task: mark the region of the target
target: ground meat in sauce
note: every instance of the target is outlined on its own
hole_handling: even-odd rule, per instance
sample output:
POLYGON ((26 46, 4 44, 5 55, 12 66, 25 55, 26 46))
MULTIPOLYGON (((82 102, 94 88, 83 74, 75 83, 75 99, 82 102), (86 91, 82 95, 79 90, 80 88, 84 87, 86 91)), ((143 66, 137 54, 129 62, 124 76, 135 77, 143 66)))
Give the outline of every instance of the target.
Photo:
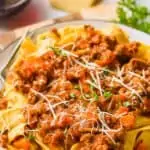
POLYGON ((7 108, 7 104, 8 102, 6 98, 0 98, 0 110, 6 109, 7 108))
MULTIPOLYGON (((78 55, 79 57, 61 55, 51 50, 43 55, 38 57, 33 60, 25 60, 20 64, 20 68, 14 71, 18 75, 18 79, 15 84, 16 90, 21 92, 28 97, 29 106, 25 108, 24 115, 27 122, 27 127, 34 130, 38 127, 40 136, 45 144, 58 146, 62 145, 67 150, 69 150, 74 143, 79 143, 79 147, 78 150, 121 150, 124 140, 125 131, 132 128, 135 123, 122 125, 120 122, 127 118, 134 122, 134 115, 130 114, 128 116, 129 111, 135 111, 137 110, 149 112, 150 108, 149 102, 150 96, 149 82, 150 80, 150 65, 143 61, 136 60, 133 58, 138 50, 139 43, 133 42, 125 44, 119 44, 115 37, 111 36, 106 36, 98 32, 92 27, 87 25, 84 28, 87 33, 87 37, 80 36, 74 41, 75 43, 74 47, 69 49, 72 53, 78 55), (85 50, 87 51, 81 51, 81 49, 85 50)), ((51 31, 59 38, 61 38, 56 28, 51 31)), ((0 107, 6 104, 4 102, 0 103, 0 107)))
POLYGON ((0 147, 5 148, 7 147, 8 140, 8 136, 6 134, 2 134, 1 136, 0 134, 0 147))

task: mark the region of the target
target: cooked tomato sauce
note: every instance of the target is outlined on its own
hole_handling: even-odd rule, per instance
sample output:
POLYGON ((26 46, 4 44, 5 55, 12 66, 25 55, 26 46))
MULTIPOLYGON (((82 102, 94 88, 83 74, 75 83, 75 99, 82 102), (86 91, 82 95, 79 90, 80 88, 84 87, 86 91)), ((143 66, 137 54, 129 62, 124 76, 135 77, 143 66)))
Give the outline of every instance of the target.
MULTIPOLYGON (((49 146, 56 145, 61 145, 67 150, 71 148, 74 143, 79 143, 78 150, 121 150, 124 142, 125 131, 131 129, 135 126, 136 112, 146 113, 150 113, 150 106, 149 102, 150 96, 150 90, 149 86, 150 80, 150 64, 140 59, 134 58, 140 44, 136 42, 132 42, 125 44, 120 44, 115 37, 101 34, 102 33, 96 31, 92 26, 86 25, 83 29, 89 34, 85 38, 78 36, 72 45, 64 47, 65 51, 60 48, 53 47, 46 53, 40 56, 30 60, 26 59, 21 61, 18 68, 14 71, 18 76, 18 80, 16 80, 15 85, 16 90, 27 96, 29 105, 24 108, 24 115, 27 121, 26 130, 33 130, 38 129, 37 131, 42 138, 43 142, 49 146)), ((59 37, 58 29, 54 29, 53 32, 59 37)), ((0 103, 0 108, 5 106, 5 102, 0 103)))

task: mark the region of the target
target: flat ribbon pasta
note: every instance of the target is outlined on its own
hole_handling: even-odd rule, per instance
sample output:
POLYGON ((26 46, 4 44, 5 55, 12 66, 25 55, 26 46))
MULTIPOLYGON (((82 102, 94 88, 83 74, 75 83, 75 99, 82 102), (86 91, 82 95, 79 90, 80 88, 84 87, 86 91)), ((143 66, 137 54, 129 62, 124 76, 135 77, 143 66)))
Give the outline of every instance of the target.
POLYGON ((135 146, 137 143, 138 138, 137 137, 140 132, 141 132, 141 136, 139 136, 139 139, 143 141, 143 142, 147 142, 143 144, 146 144, 147 146, 147 143, 150 149, 149 141, 148 143, 149 139, 149 135, 146 133, 150 133, 150 126, 145 126, 145 127, 137 129, 132 130, 127 132, 125 139, 124 148, 124 150, 133 150, 135 146), (147 136, 144 136, 145 135, 147 136))

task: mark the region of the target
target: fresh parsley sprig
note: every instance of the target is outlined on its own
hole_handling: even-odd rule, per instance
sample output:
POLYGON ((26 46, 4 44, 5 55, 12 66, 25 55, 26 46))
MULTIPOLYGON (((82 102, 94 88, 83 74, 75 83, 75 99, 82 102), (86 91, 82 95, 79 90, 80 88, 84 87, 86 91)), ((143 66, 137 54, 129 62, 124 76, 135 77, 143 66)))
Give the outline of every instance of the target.
POLYGON ((147 7, 139 5, 136 1, 137 0, 120 0, 118 3, 117 12, 118 20, 117 20, 119 23, 127 25, 142 31, 150 34, 150 12, 147 7))
POLYGON ((66 56, 66 52, 65 54, 64 51, 63 51, 59 48, 50 46, 50 48, 54 51, 56 55, 61 56, 66 56))

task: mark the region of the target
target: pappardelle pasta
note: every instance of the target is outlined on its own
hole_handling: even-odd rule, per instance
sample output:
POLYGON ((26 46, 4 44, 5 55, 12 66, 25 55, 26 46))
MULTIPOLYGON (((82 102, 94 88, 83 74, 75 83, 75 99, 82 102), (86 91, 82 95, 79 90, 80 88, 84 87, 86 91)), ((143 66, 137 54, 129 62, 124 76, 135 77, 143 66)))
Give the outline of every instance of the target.
POLYGON ((0 95, 0 146, 5 149, 12 150, 150 150, 150 145, 149 141, 150 137, 150 65, 149 61, 150 51, 150 47, 135 41, 129 41, 127 34, 118 27, 114 27, 109 31, 97 29, 90 25, 84 25, 80 26, 70 26, 58 29, 54 28, 44 33, 37 36, 36 40, 33 40, 28 37, 22 43, 16 59, 8 71, 5 83, 5 86, 0 95))

